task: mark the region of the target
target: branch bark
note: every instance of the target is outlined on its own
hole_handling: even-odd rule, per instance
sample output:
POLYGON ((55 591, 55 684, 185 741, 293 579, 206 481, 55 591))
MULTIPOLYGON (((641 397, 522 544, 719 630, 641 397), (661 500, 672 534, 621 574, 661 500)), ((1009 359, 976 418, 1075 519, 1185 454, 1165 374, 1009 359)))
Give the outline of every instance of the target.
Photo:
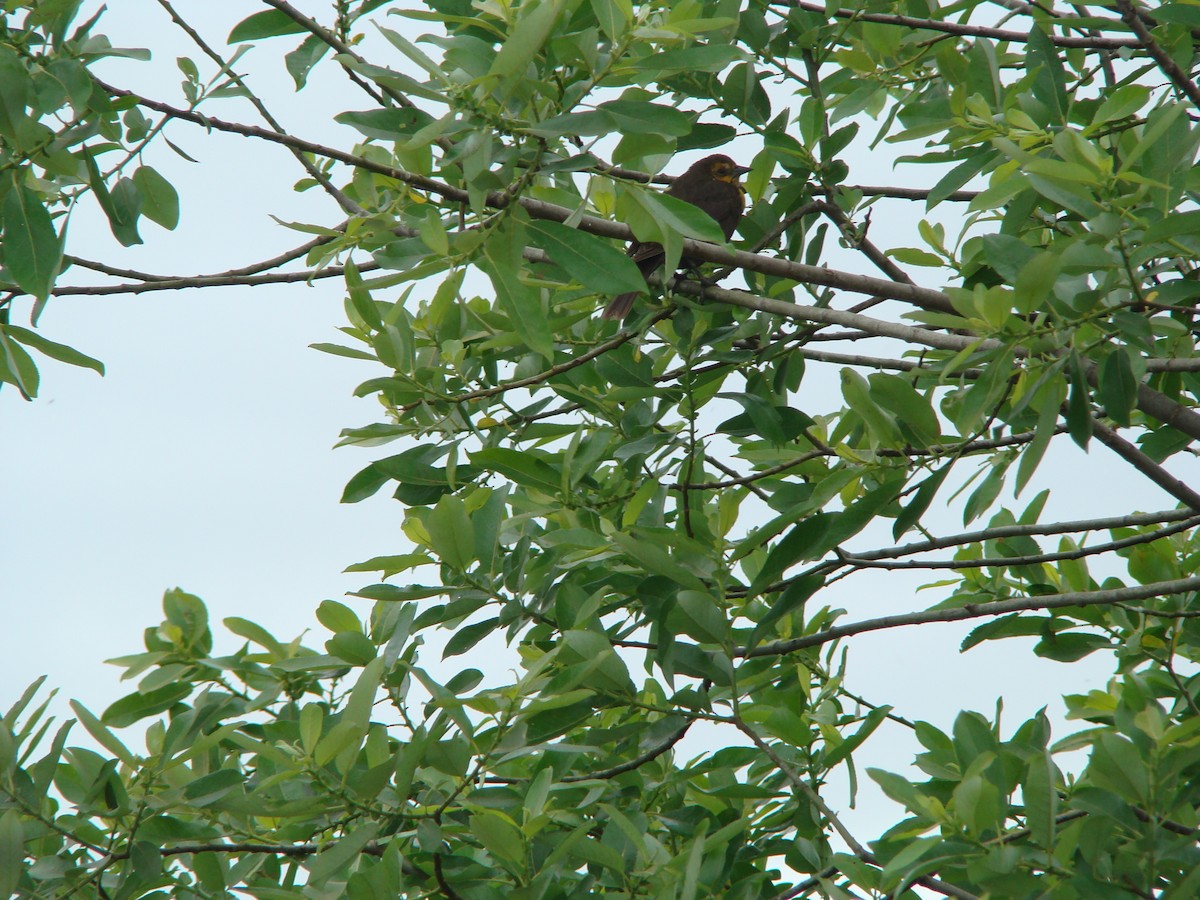
MULTIPOLYGON (((858 10, 836 9, 830 12, 825 5, 804 0, 784 0, 781 5, 793 6, 807 11, 835 17, 934 31, 962 36, 983 37, 993 40, 1025 44, 1029 39, 1028 33, 1001 29, 992 27, 918 18, 912 16, 862 12, 858 10)), ((1055 46, 1096 50, 1110 50, 1139 47, 1140 43, 1137 39, 1127 38, 1076 37, 1063 35, 1047 34, 1049 39, 1055 46)))
POLYGON ((740 648, 736 656, 751 657, 779 655, 826 644, 848 636, 874 631, 937 622, 950 622, 1003 615, 1015 612, 1056 609, 1073 606, 1105 605, 1200 590, 1200 576, 1122 588, 1018 598, 946 609, 936 609, 864 620, 830 628, 812 635, 751 648, 740 648))

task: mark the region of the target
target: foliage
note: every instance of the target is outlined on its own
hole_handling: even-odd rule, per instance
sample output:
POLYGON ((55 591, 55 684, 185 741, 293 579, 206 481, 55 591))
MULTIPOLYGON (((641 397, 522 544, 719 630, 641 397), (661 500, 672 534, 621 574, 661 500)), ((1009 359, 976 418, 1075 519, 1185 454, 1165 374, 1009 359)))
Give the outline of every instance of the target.
MULTIPOLYGON (((352 567, 380 578, 362 589, 369 616, 329 600, 317 612, 330 637, 314 647, 237 618, 222 624, 244 644, 220 656, 201 600, 172 590, 142 652, 116 660, 139 687, 104 711, 52 728, 32 686, 0 728, 0 894, 26 896, 439 896, 452 898, 913 896, 912 886, 949 896, 1190 897, 1200 892, 1197 619, 1200 495, 1171 469, 1186 466, 1200 429, 1194 304, 1200 289, 1194 4, 1013 6, 931 4, 587 0, 338 2, 327 25, 271 0, 227 36, 235 55, 180 60, 185 100, 137 96, 95 78, 92 63, 117 51, 69 1, 9 2, 0 22, 0 179, 3 243, 0 379, 36 396, 35 354, 99 368, 99 363, 9 319, 12 302, 92 289, 55 285, 66 268, 105 271, 64 251, 73 205, 98 202, 121 245, 138 243, 143 218, 171 229, 181 213, 176 189, 140 155, 172 130, 203 127, 285 145, 306 171, 299 189, 327 191, 341 218, 300 226, 311 277, 346 281, 344 344, 319 347, 381 366, 358 393, 380 398, 382 421, 346 430, 345 444, 397 444, 346 485, 347 503, 387 489, 402 503, 408 547, 352 567), (1083 730, 1055 739, 1044 713, 1002 733, 998 718, 963 710, 947 732, 849 692, 843 649, 864 632, 969 619, 976 625, 962 646, 1020 637, 1040 656, 1068 664, 1099 653, 1113 661, 1113 680, 1064 702, 1083 730), (350 149, 231 119, 222 98, 259 99, 233 60, 255 41, 284 42, 295 88, 344 69, 361 91, 337 120, 362 136, 350 149), (1071 441, 1097 455, 1111 450, 1179 508, 1075 521, 1043 521, 1047 490, 1011 510, 1000 499, 1034 484, 1049 446, 1071 441), (645 175, 719 146, 752 164, 739 250, 684 241, 714 236, 712 221, 650 188, 645 175), (893 728, 910 728, 924 749, 909 772, 868 771, 904 817, 869 842, 845 828, 828 782, 868 740, 893 728), (742 274, 745 291, 680 278, 619 328, 594 314, 609 296, 640 284, 620 245, 632 232, 742 274), (834 592, 838 582, 874 568, 925 571, 936 588, 892 617, 851 621, 834 592), (856 184, 851 169, 879 146, 911 165, 940 164, 927 190, 856 184), (882 249, 869 215, 900 203, 910 231, 882 249), (722 746, 695 754, 676 745, 703 728, 722 746), (830 366, 839 371, 841 397, 811 390, 830 366), (874 278, 820 263, 834 257, 878 268, 874 278), (145 725, 145 751, 132 750, 115 731, 145 725)), ((95 290, 159 290, 164 278, 147 274, 95 290)))

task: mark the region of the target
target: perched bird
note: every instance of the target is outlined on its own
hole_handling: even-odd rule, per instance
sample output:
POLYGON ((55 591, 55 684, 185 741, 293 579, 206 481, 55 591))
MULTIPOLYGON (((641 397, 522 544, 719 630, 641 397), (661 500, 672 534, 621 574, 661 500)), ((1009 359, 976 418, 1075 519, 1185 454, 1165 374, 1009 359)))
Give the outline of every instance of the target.
MULTIPOLYGON (((744 194, 739 181, 740 176, 749 171, 748 167, 738 166, 728 156, 717 154, 705 158, 695 163, 669 187, 665 194, 693 204, 713 218, 720 226, 727 240, 732 236, 744 210, 744 194)), ((665 263, 663 247, 657 242, 642 242, 635 239, 628 247, 627 253, 635 262, 644 276, 648 276, 665 263)), ((632 291, 617 296, 606 306, 601 318, 622 319, 631 311, 635 299, 640 292, 632 291)), ((694 263, 685 257, 681 261, 682 267, 693 267, 694 263)))

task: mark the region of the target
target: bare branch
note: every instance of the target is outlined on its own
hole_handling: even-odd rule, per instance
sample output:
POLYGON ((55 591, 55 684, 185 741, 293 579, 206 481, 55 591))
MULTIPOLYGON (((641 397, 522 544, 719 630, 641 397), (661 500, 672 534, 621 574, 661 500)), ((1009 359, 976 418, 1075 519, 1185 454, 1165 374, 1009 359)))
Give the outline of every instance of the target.
POLYGON ((1100 422, 1093 421, 1093 433, 1097 440, 1106 445, 1169 494, 1196 511, 1200 511, 1200 494, 1184 482, 1172 475, 1137 447, 1100 422))
POLYGON ((854 554, 859 559, 876 559, 893 558, 966 544, 1022 536, 1039 536, 1096 531, 1150 525, 1195 518, 1191 511, 1178 509, 1149 513, 1139 513, 1114 517, 1069 521, 1050 524, 1028 524, 1000 526, 907 544, 902 546, 854 554))
MULTIPOLYGON (((701 261, 733 266, 863 294, 900 300, 924 308, 944 312, 954 312, 949 299, 939 291, 867 276, 731 250, 701 241, 685 240, 682 247, 688 257, 701 261)), ((331 147, 261 128, 218 119, 145 98, 128 91, 100 82, 101 86, 114 95, 134 97, 140 105, 208 128, 265 140, 296 148, 387 176, 456 203, 471 203, 469 191, 331 147)), ((522 196, 512 197, 500 190, 487 195, 486 201, 492 208, 501 209, 516 201, 535 218, 564 222, 570 219, 583 231, 625 241, 633 239, 632 231, 624 224, 591 216, 578 217, 575 210, 522 196)))
MULTIPOLYGON (((177 27, 184 31, 209 58, 214 61, 220 70, 243 90, 245 96, 274 131, 279 134, 287 133, 283 127, 270 112, 260 98, 251 90, 242 77, 232 70, 227 62, 207 44, 199 33, 177 13, 168 0, 158 0, 159 4, 168 14, 177 27)), ((300 151, 292 148, 292 154, 309 175, 350 215, 362 215, 365 211, 347 196, 300 151)))
MULTIPOLYGON (((1027 443, 1033 439, 1035 432, 1024 432, 1001 438, 970 441, 958 446, 949 444, 920 449, 912 448, 896 449, 884 448, 873 451, 874 455, 884 458, 910 458, 926 456, 961 455, 977 453, 1027 443)), ((751 483, 793 469, 814 458, 838 455, 835 449, 826 447, 808 451, 793 459, 744 476, 740 476, 727 481, 686 484, 679 483, 669 486, 675 490, 717 490, 751 483)))
POLYGON ((1011 568, 1017 566, 1034 565, 1065 560, 1075 560, 1152 542, 1195 527, 1200 521, 1200 516, 1193 516, 1181 522, 1156 531, 1067 551, 1057 551, 1020 556, 951 560, 924 560, 902 561, 869 560, 850 553, 840 554, 840 560, 848 565, 865 568, 898 569, 943 569, 958 570, 972 568, 999 567, 1011 568))
MULTIPOLYGON (((868 865, 879 866, 878 859, 857 840, 814 788, 810 785, 751 728, 739 716, 735 716, 732 723, 751 740, 760 751, 770 759, 793 787, 801 793, 818 809, 856 857, 868 865)), ((917 876, 914 881, 939 893, 962 900, 981 900, 977 895, 930 876, 917 876)), ((797 896, 794 894, 785 894, 781 896, 797 896)))
POLYGON ((1129 0, 1114 0, 1116 7, 1125 23, 1138 37, 1137 45, 1143 47, 1175 87, 1190 99, 1194 106, 1200 107, 1200 89, 1189 75, 1185 73, 1164 49, 1157 43, 1147 27, 1129 0))
MULTIPOLYGON (((773 298, 763 297, 746 292, 683 282, 676 284, 675 290, 694 296, 717 300, 799 321, 812 322, 830 322, 856 328, 874 335, 956 352, 968 349, 989 350, 1004 348, 1016 358, 1025 358, 1029 354, 1024 348, 1005 345, 998 341, 956 334, 946 334, 871 318, 853 313, 796 304, 773 298)), ((1194 439, 1200 439, 1200 414, 1144 384, 1138 386, 1137 405, 1139 409, 1194 439)), ((742 255, 717 248, 721 254, 709 254, 707 258, 720 257, 720 261, 742 255)), ((1085 368, 1090 379, 1097 377, 1097 367, 1088 360, 1085 368)), ((855 289, 842 284, 848 290, 855 289)))
MULTIPOLYGON (((964 36, 983 37, 998 41, 1025 43, 1029 40, 1029 32, 1020 32, 976 25, 962 24, 948 21, 924 19, 911 16, 861 12, 857 10, 837 9, 830 13, 825 5, 805 0, 777 0, 781 5, 792 6, 812 12, 842 18, 928 30, 964 36)), ((1078 37, 1048 34, 1048 39, 1057 46, 1098 50, 1108 50, 1140 47, 1140 41, 1130 38, 1078 37)))
POLYGON ((1200 576, 1128 587, 1085 592, 1073 592, 1005 600, 945 609, 936 609, 864 620, 830 628, 812 635, 739 650, 736 655, 753 657, 785 654, 835 641, 844 637, 873 631, 938 622, 950 622, 1003 615, 1015 612, 1054 609, 1073 606, 1108 605, 1190 591, 1200 590, 1200 576))
MULTIPOLYGON (((898 299, 926 309, 952 313, 953 306, 944 293, 907 284, 738 251, 700 241, 684 240, 683 251, 692 259, 737 267, 862 294, 898 299)), ((683 282, 676 285, 676 290, 802 321, 841 324, 873 334, 944 349, 996 349, 1005 345, 993 340, 946 334, 833 310, 801 306, 772 298, 683 282)), ((131 92, 98 82, 105 89, 117 96, 134 96, 140 105, 208 127, 288 145, 383 174, 456 202, 470 202, 468 191, 339 150, 259 128, 220 120, 139 97, 131 92)), ((577 227, 594 234, 628 240, 633 237, 629 228, 622 224, 590 216, 576 217, 574 210, 522 196, 511 197, 501 191, 487 196, 487 204, 500 209, 515 201, 535 217, 561 222, 577 218, 577 227)), ((1138 408, 1193 438, 1200 439, 1200 415, 1143 384, 1138 388, 1138 408)), ((1016 358, 1028 355, 1021 347, 1007 347, 1016 358)), ((1088 374, 1094 378, 1094 366, 1088 374)))

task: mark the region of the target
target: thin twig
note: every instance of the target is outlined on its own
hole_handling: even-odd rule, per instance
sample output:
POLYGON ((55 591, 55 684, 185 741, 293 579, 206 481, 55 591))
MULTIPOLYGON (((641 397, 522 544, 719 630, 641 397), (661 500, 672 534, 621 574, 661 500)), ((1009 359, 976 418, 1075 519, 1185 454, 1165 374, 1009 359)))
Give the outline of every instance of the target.
MULTIPOLYGON (((980 37, 1015 43, 1025 43, 1029 41, 1029 33, 1005 30, 991 27, 966 24, 901 15, 862 12, 858 10, 836 9, 830 12, 825 5, 804 0, 775 0, 781 5, 792 6, 823 15, 831 15, 835 17, 942 32, 961 36, 980 37)), ((1140 47, 1140 41, 1129 38, 1112 38, 1078 37, 1048 34, 1047 38, 1056 46, 1097 50, 1108 50, 1140 47)))
POLYGON ((735 655, 751 657, 781 655, 832 642, 848 636, 874 631, 939 622, 950 622, 1003 615, 1015 612, 1045 610, 1076 606, 1110 605, 1135 600, 1200 590, 1200 577, 1194 577, 1127 587, 1083 592, 1071 592, 982 603, 969 603, 959 607, 929 610, 870 619, 830 628, 812 635, 738 650, 735 655))

